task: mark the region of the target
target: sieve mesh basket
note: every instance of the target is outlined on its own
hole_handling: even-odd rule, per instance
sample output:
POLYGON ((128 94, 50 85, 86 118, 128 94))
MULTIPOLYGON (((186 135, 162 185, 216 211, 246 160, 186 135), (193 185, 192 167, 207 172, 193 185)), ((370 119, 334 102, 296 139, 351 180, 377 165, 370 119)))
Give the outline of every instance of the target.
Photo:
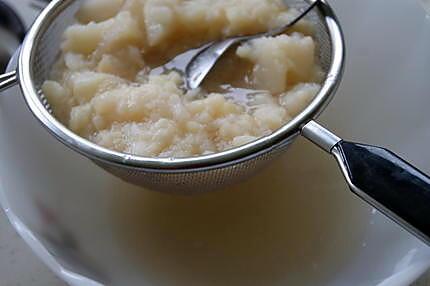
MULTIPOLYGON (((209 155, 187 158, 147 158, 108 150, 74 134, 53 117, 51 109, 41 90, 41 86, 47 78, 58 56, 64 30, 75 21, 74 16, 82 1, 78 0, 55 0, 48 5, 38 18, 24 41, 19 58, 18 77, 23 94, 30 109, 43 126, 61 142, 92 160, 102 168, 126 181, 156 190, 177 193, 188 193, 203 192, 215 189, 240 181, 253 174, 284 151, 299 133, 302 126, 317 116, 329 102, 337 87, 343 69, 344 49, 342 32, 333 11, 324 0, 319 1, 317 5, 305 18, 315 26, 314 38, 317 44, 317 57, 325 75, 322 87, 309 106, 299 115, 275 132, 248 144, 229 150, 209 155)), ((299 8, 309 6, 308 2, 301 0, 284 0, 289 7, 299 8)))

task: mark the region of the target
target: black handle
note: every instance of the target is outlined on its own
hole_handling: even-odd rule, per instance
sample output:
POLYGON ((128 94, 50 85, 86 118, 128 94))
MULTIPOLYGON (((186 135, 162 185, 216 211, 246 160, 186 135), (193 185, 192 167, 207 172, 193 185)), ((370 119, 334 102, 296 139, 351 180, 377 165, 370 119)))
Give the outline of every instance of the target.
POLYGON ((14 35, 21 41, 25 38, 26 30, 25 26, 20 18, 14 10, 7 4, 1 1, 0 2, 0 27, 1 27, 9 31, 14 35))
POLYGON ((343 164, 345 176, 349 177, 349 183, 352 190, 358 195, 373 205, 394 220, 419 237, 428 244, 430 244, 430 178, 426 175, 390 151, 379 147, 342 141, 335 146, 335 148, 343 164))

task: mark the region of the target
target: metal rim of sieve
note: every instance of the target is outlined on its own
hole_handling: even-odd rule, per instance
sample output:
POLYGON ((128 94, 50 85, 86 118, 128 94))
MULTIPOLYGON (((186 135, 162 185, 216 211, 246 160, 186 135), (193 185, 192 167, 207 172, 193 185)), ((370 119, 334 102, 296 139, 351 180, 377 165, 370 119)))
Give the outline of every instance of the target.
POLYGON ((49 132, 65 145, 91 159, 118 166, 127 168, 151 170, 159 172, 181 172, 192 169, 201 171, 207 168, 211 169, 218 165, 224 165, 234 164, 239 161, 246 160, 270 150, 299 133, 301 128, 309 121, 317 117, 324 109, 333 97, 342 76, 344 67, 345 51, 343 34, 339 22, 332 9, 326 0, 320 0, 316 7, 323 17, 323 21, 328 33, 331 46, 331 63, 320 91, 314 98, 307 108, 285 125, 271 134, 245 145, 224 151, 207 155, 183 158, 158 158, 146 157, 122 153, 105 148, 75 134, 56 119, 46 108, 39 95, 39 91, 34 84, 32 66, 36 51, 36 45, 55 18, 75 0, 53 0, 41 13, 26 36, 21 49, 18 62, 18 77, 20 86, 26 102, 32 113, 49 132))

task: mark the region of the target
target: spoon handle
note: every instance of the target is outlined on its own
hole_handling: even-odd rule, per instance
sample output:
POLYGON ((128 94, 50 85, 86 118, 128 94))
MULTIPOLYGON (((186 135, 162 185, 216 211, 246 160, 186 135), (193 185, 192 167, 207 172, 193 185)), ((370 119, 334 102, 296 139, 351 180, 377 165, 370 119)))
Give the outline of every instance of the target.
POLYGON ((279 28, 266 32, 252 35, 229 38, 219 42, 215 42, 209 45, 194 56, 186 67, 185 72, 185 80, 187 88, 192 89, 199 87, 200 85, 222 55, 232 46, 239 43, 250 40, 266 36, 275 36, 284 33, 289 28, 298 22, 314 8, 321 0, 314 0, 308 7, 289 23, 279 28))
POLYGON ((314 0, 306 9, 302 10, 300 14, 290 22, 286 24, 287 25, 272 30, 262 34, 262 35, 256 35, 252 38, 256 38, 259 37, 263 35, 267 36, 275 36, 281 34, 285 32, 291 27, 297 23, 305 16, 318 4, 319 4, 320 0, 314 0))

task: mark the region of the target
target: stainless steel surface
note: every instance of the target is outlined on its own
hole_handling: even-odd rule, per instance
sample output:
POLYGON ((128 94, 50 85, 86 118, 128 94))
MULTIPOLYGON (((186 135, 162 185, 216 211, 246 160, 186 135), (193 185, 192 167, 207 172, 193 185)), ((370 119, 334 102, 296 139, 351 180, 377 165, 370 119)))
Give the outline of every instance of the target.
POLYGON ((301 134, 306 138, 317 145, 325 151, 330 153, 333 147, 342 140, 342 139, 314 121, 309 121, 302 129, 301 134))
POLYGON ((15 71, 11 72, 0 75, 0 92, 18 83, 17 79, 17 75, 15 71))
POLYGON ((266 32, 253 35, 241 36, 229 38, 218 42, 213 43, 201 50, 190 61, 186 66, 184 75, 186 84, 187 87, 193 89, 199 87, 216 63, 225 53, 229 48, 236 44, 263 37, 275 36, 285 32, 305 16, 318 4, 319 0, 315 0, 310 3, 303 0, 300 7, 293 6, 292 8, 297 8, 303 11, 291 21, 283 26, 266 32))
MULTIPOLYGON (((150 158, 121 153, 106 149, 78 136, 69 130, 52 116, 50 107, 40 90, 42 84, 48 77, 52 66, 57 58, 63 32, 67 26, 74 22, 74 15, 82 1, 66 0, 55 0, 49 4, 37 19, 28 34, 24 42, 20 53, 18 67, 20 86, 27 104, 34 115, 48 131, 64 144, 94 161, 100 166, 125 180, 155 189, 173 192, 201 192, 231 184, 252 174, 273 158, 279 151, 283 151, 288 144, 295 138, 304 124, 319 115, 329 102, 338 86, 343 71, 344 55, 344 46, 343 37, 340 26, 332 10, 325 0, 318 1, 316 8, 307 15, 307 19, 315 24, 315 38, 320 51, 318 58, 326 77, 321 89, 306 109, 291 121, 273 133, 241 147, 209 155, 186 158, 150 158)), ((290 6, 296 6, 304 0, 286 1, 290 6)))
POLYGON ((403 219, 391 211, 379 202, 374 199, 368 195, 356 186, 354 184, 351 179, 346 162, 344 162, 343 157, 340 150, 337 146, 334 146, 331 151, 332 154, 336 159, 344 177, 348 185, 352 192, 368 203, 373 206, 380 211, 385 215, 417 237, 430 246, 430 238, 417 229, 412 226, 403 219))

